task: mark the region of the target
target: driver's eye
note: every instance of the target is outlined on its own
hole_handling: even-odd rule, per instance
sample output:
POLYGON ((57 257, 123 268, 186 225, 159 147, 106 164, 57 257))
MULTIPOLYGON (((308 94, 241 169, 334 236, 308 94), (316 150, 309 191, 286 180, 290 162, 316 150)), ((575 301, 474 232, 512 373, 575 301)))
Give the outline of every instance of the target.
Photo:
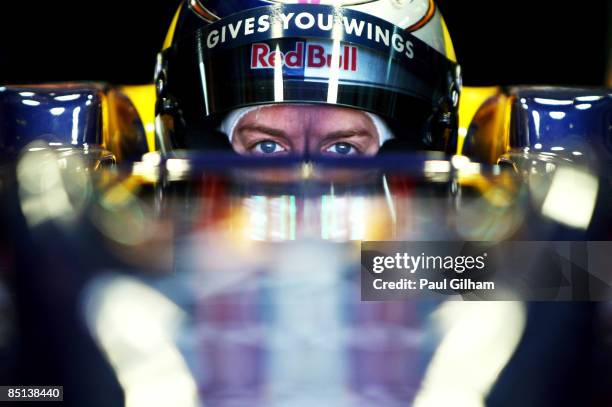
POLYGON ((358 150, 352 145, 348 143, 344 142, 338 142, 340 143, 336 143, 328 148, 328 149, 324 152, 329 153, 341 155, 353 155, 358 153, 358 150))
POLYGON ((287 151, 280 144, 274 141, 270 140, 266 140, 258 143, 254 145, 252 149, 255 153, 260 154, 275 154, 287 151))

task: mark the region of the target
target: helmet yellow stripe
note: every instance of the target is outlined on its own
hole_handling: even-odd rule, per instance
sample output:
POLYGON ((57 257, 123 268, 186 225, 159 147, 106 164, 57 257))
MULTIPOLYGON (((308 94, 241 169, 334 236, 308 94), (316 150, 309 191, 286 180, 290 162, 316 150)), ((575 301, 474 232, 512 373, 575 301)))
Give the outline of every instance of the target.
POLYGON ((441 15, 441 22, 444 39, 446 55, 448 59, 449 59, 453 62, 457 63, 457 59, 455 51, 449 31, 445 21, 441 15))
POLYGON ((163 46, 162 51, 168 49, 172 44, 174 37, 179 16, 183 5, 181 4, 175 14, 170 27, 167 33, 163 46))

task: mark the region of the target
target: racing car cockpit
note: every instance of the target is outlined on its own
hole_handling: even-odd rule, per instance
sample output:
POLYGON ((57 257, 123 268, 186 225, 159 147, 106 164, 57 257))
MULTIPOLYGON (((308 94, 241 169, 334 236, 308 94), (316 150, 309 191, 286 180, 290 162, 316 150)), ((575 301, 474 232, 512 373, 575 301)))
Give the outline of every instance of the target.
POLYGON ((610 333, 610 306, 589 301, 610 299, 610 274, 589 275, 584 269, 607 260, 584 255, 596 240, 604 251, 612 229, 611 153, 612 97, 609 90, 521 87, 509 89, 463 87, 454 49, 443 17, 433 1, 271 1, 188 0, 179 7, 157 62, 154 83, 143 87, 82 83, 0 87, 0 220, 0 323, 0 382, 63 384, 66 404, 78 406, 142 406, 467 405, 595 405, 612 401, 606 384, 611 377, 612 347, 600 339, 610 333), (371 302, 364 295, 364 266, 373 252, 362 248, 374 242, 461 242, 458 254, 486 248, 491 254, 502 241, 540 248, 524 258, 499 258, 499 290, 487 293, 462 287, 436 287, 425 296, 371 302), (552 258, 559 272, 544 275, 542 266, 552 258), (565 241, 558 256, 545 242, 565 241))

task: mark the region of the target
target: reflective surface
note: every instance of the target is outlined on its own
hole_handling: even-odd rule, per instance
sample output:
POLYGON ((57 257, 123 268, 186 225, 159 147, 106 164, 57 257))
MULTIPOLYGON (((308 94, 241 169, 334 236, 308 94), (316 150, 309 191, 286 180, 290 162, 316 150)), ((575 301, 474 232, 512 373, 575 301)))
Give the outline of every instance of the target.
MULTIPOLYGON (((437 155, 403 155, 371 160, 325 160, 305 163, 289 159, 266 161, 230 156, 176 155, 168 160, 151 153, 138 163, 118 171, 86 171, 80 165, 63 165, 61 152, 45 150, 24 152, 13 177, 3 174, 2 213, 3 282, 17 300, 18 320, 8 325, 20 335, 3 346, 17 363, 2 365, 2 374, 19 383, 63 383, 67 406, 290 406, 323 405, 345 406, 532 405, 599 405, 591 400, 609 401, 610 346, 600 340, 609 332, 609 312, 604 304, 476 303, 419 301, 367 303, 359 300, 360 240, 480 240, 582 238, 591 232, 594 214, 582 204, 571 210, 587 221, 572 227, 555 209, 545 214, 539 199, 565 203, 573 188, 599 189, 597 177, 573 165, 543 176, 546 181, 535 191, 514 173, 474 163, 462 156, 446 160, 437 155), (559 177, 567 195, 557 196, 554 178, 559 177)), ((595 192, 595 207, 610 204, 595 192)))
POLYGON ((479 109, 467 133, 464 154, 482 159, 488 162, 495 162, 499 156, 505 153, 528 153, 534 159, 543 156, 560 161, 567 161, 588 164, 596 168, 603 168, 610 165, 612 154, 612 95, 608 89, 593 89, 537 87, 514 88, 506 95, 498 94, 486 101, 479 109), (494 144, 501 143, 500 147, 494 144))
MULTIPOLYGON (((148 150, 145 128, 138 112, 130 100, 117 89, 109 89, 102 85, 83 83, 70 83, 66 84, 0 87, 0 161, 14 160, 23 148, 30 147, 32 143, 37 142, 36 147, 40 148, 42 144, 53 149, 75 150, 80 149, 87 155, 94 150, 103 151, 109 165, 119 161, 136 161, 148 150)), ((147 102, 154 103, 154 99, 147 102)))
POLYGON ((601 165, 608 164, 612 161, 612 93, 604 90, 552 89, 545 91, 536 89, 526 89, 517 93, 517 105, 517 125, 520 129, 513 146, 518 148, 529 147, 534 154, 550 154, 580 162, 597 162, 601 165))
POLYGON ((64 384, 65 405, 78 406, 397 406, 506 406, 596 406, 611 405, 612 349, 607 341, 611 331, 612 308, 606 303, 555 303, 422 301, 369 303, 360 301, 360 240, 605 240, 612 237, 612 196, 609 175, 610 95, 580 91, 520 90, 483 106, 467 136, 466 144, 477 142, 485 158, 482 162, 434 153, 386 155, 373 159, 299 161, 288 157, 276 160, 180 152, 164 157, 156 153, 137 156, 144 132, 132 105, 119 94, 104 93, 112 119, 94 130, 78 115, 78 144, 71 145, 75 121, 65 114, 76 100, 54 100, 57 94, 37 95, 34 91, 0 88, 0 113, 14 118, 3 121, 2 146, 11 150, 15 159, 0 167, 0 345, 0 382, 64 384), (137 161, 117 160, 125 144, 137 161), (47 131, 57 125, 67 139, 57 140, 47 131), (501 148, 500 166, 488 165, 494 152, 501 148), (114 145, 112 153, 101 147, 99 136, 114 145))
POLYGON ((15 153, 33 141, 44 138, 57 146, 73 147, 81 147, 85 145, 102 145, 100 112, 102 100, 99 90, 86 84, 75 84, 66 86, 48 87, 31 86, 0 88, 0 141, 3 153, 8 150, 15 153))

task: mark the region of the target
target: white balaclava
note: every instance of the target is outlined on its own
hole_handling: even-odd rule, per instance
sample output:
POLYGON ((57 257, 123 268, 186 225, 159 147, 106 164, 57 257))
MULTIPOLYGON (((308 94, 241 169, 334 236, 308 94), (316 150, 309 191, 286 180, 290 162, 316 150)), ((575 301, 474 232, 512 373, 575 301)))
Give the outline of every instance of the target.
MULTIPOLYGON (((262 106, 247 107, 234 110, 226 116, 219 128, 220 131, 226 134, 231 144, 232 142, 234 132, 238 124, 243 117, 255 110, 268 107, 273 105, 264 105, 262 106)), ((386 123, 377 115, 368 112, 364 112, 372 121, 378 133, 379 141, 381 147, 385 142, 394 138, 394 135, 386 123)))

